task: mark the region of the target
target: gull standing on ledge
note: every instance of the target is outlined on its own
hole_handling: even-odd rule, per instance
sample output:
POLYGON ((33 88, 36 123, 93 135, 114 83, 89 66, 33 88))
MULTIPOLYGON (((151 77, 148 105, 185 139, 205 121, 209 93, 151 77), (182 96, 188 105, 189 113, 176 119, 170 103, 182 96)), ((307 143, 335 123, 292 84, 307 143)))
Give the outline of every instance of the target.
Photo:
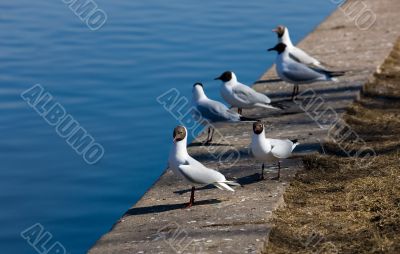
POLYGON ((289 35, 289 31, 287 27, 281 25, 271 31, 275 32, 277 34, 279 43, 284 43, 287 47, 288 51, 300 62, 306 65, 310 65, 313 66, 326 70, 326 69, 321 62, 308 54, 301 49, 293 45, 289 35))
POLYGON ((296 139, 292 141, 290 140, 270 139, 265 137, 265 129, 263 124, 259 121, 253 124, 253 132, 251 144, 250 146, 252 155, 259 161, 263 162, 261 172, 260 179, 264 179, 264 163, 278 163, 278 175, 272 180, 280 180, 280 168, 281 170, 280 161, 281 159, 285 159, 291 156, 292 152, 298 144, 296 139))
POLYGON ((168 163, 171 170, 177 175, 181 177, 188 182, 192 184, 190 200, 187 207, 191 207, 194 203, 194 195, 195 189, 194 184, 205 184, 207 185, 212 184, 222 190, 235 191, 228 185, 239 186, 241 185, 237 183, 232 181, 227 181, 224 175, 217 171, 206 167, 198 161, 193 158, 188 154, 187 149, 187 131, 185 127, 181 126, 177 126, 173 132, 173 141, 174 141, 169 157, 168 163))
MULTIPOLYGON (((255 119, 247 118, 240 115, 240 114, 230 110, 223 103, 213 100, 209 99, 206 95, 203 88, 203 84, 199 83, 195 83, 193 87, 192 95, 193 105, 197 111, 193 113, 195 113, 195 118, 200 121, 203 119, 209 120, 209 123, 230 122, 252 121, 256 121, 255 119)), ((211 142, 214 134, 214 130, 213 126, 208 126, 208 136, 206 142, 207 144, 211 142), (211 136, 209 135, 211 131, 211 136)))
POLYGON ((268 49, 268 51, 277 51, 278 53, 276 60, 276 71, 279 77, 286 82, 294 84, 294 87, 292 95, 292 101, 299 92, 299 84, 313 83, 319 81, 337 81, 335 77, 344 75, 344 72, 338 71, 329 71, 319 68, 306 65, 302 63, 295 57, 289 51, 286 44, 282 43, 279 43, 273 48, 268 49))
POLYGON ((242 108, 250 108, 259 107, 271 109, 279 109, 271 105, 270 106, 271 102, 270 98, 263 94, 258 92, 251 88, 239 82, 234 72, 226 71, 220 76, 214 79, 217 80, 221 80, 223 83, 220 90, 221 95, 227 103, 234 107, 238 107, 238 113, 241 114, 242 112, 242 108))

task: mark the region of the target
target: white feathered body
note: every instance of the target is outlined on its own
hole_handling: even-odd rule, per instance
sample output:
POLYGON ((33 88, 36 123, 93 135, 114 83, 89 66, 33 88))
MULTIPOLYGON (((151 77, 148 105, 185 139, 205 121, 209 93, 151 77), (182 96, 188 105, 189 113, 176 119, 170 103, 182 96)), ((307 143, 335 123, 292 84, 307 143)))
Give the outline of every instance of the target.
POLYGON ((212 184, 216 186, 217 188, 231 191, 235 191, 228 185, 240 185, 236 183, 231 181, 227 181, 224 175, 217 171, 206 167, 198 161, 193 158, 187 153, 186 143, 186 139, 177 142, 172 145, 168 161, 169 167, 176 175, 182 178, 191 184, 200 184, 205 185, 212 184))
POLYGON ((297 143, 294 144, 293 142, 287 139, 286 140, 274 139, 270 139, 265 137, 264 130, 260 135, 253 134, 251 145, 251 152, 254 157, 258 160, 263 162, 272 163, 276 162, 282 159, 285 159, 291 156, 293 150, 297 145, 297 143))
POLYGON ((237 81, 236 76, 232 74, 233 76, 231 80, 222 84, 220 90, 221 95, 225 101, 229 104, 234 107, 243 108, 248 108, 261 107, 266 108, 277 109, 270 105, 271 101, 270 98, 263 94, 258 92, 251 88, 237 81))

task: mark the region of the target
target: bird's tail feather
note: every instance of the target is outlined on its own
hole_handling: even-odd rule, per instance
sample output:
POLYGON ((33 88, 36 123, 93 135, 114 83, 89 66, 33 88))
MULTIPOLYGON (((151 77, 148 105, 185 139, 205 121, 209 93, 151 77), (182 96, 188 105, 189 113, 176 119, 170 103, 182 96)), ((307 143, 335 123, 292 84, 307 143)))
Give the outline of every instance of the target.
POLYGON ((266 108, 270 109, 281 110, 278 108, 268 104, 256 103, 255 106, 266 108))
POLYGON ((289 108, 286 104, 286 106, 281 103, 277 102, 271 102, 270 104, 274 107, 278 109, 285 109, 289 108))
POLYGON ((291 140, 293 144, 292 147, 292 152, 296 147, 297 146, 300 144, 297 139, 293 139, 295 140, 291 140))
POLYGON ((327 63, 323 61, 320 61, 319 59, 317 66, 322 69, 332 68, 335 66, 331 66, 333 65, 327 63))
POLYGON ((212 184, 215 185, 218 189, 231 191, 234 192, 234 191, 235 190, 228 185, 235 186, 240 186, 240 184, 233 181, 227 181, 227 180, 223 182, 216 182, 212 184))
POLYGON ((226 190, 234 192, 234 189, 233 189, 229 186, 226 184, 222 182, 215 182, 217 183, 213 183, 218 189, 222 190, 226 190))
POLYGON ((344 71, 326 71, 327 74, 331 77, 336 77, 343 76, 347 73, 344 71))
POLYGON ((238 182, 226 180, 224 183, 225 183, 232 186, 241 186, 241 184, 237 183, 238 182))

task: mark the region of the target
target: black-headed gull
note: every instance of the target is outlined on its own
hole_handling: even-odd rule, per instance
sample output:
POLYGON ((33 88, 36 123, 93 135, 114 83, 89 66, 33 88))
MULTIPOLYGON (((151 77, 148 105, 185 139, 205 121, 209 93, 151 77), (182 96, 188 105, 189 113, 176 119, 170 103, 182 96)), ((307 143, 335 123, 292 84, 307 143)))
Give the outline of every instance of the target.
POLYGON ((238 113, 241 114, 243 108, 250 108, 259 107, 271 109, 279 109, 271 105, 271 101, 269 97, 263 94, 258 92, 251 88, 239 82, 234 72, 230 71, 226 71, 220 76, 214 79, 217 80, 221 80, 223 83, 220 90, 222 96, 227 103, 234 107, 238 107, 238 113))
POLYGON ((309 66, 302 63, 287 50, 287 45, 283 43, 279 43, 274 47, 267 50, 270 51, 277 51, 278 53, 276 60, 276 71, 279 77, 283 80, 290 83, 294 84, 294 87, 292 95, 292 100, 298 94, 299 90, 299 84, 303 84, 315 82, 320 81, 338 81, 334 77, 340 76, 344 75, 344 72, 338 71, 329 71, 315 67, 309 66))
POLYGON ((278 139, 274 139, 266 138, 265 134, 265 130, 264 126, 262 122, 258 121, 253 124, 253 132, 252 139, 250 147, 251 153, 255 158, 257 160, 261 161, 262 163, 261 179, 264 179, 263 172, 264 174, 264 163, 278 163, 278 175, 275 179, 279 180, 280 176, 280 160, 285 159, 291 156, 293 149, 299 144, 296 139, 292 141, 288 139, 284 140, 278 139))
MULTIPOLYGON (((193 87, 192 96, 193 107, 197 110, 193 112, 197 121, 204 122, 201 120, 206 119, 210 123, 230 122, 253 121, 257 120, 245 117, 233 111, 228 108, 222 103, 208 98, 204 91, 203 84, 199 83, 195 83, 193 87)), ((212 140, 214 132, 214 128, 211 126, 209 126, 208 131, 208 135, 206 143, 210 143, 212 140)))
POLYGON ((287 46, 289 52, 297 59, 302 63, 306 65, 312 65, 316 67, 318 67, 322 69, 326 69, 322 63, 318 60, 311 56, 301 49, 293 45, 290 37, 288 28, 284 26, 281 25, 276 28, 272 30, 272 31, 276 33, 278 37, 278 42, 283 43, 287 46))
POLYGON ((219 189, 223 190, 234 191, 229 185, 236 186, 240 186, 238 183, 231 181, 226 180, 225 176, 217 171, 206 167, 198 161, 193 158, 188 154, 187 149, 187 129, 183 126, 177 126, 173 132, 173 143, 172 148, 170 152, 168 163, 171 170, 177 175, 184 179, 192 185, 191 194, 190 200, 187 207, 191 207, 194 203, 194 195, 195 189, 194 184, 203 184, 207 185, 212 184, 219 189))

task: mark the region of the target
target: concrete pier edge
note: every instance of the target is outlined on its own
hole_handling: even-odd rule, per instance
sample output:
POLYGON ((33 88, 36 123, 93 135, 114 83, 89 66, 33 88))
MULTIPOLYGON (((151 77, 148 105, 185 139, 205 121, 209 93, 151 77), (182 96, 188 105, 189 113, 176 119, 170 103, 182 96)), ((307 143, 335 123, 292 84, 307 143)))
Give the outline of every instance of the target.
MULTIPOLYGON (((89 254, 123 253, 260 253, 267 242, 269 230, 274 226, 269 223, 274 210, 284 204, 283 193, 298 169, 302 169, 301 156, 319 150, 321 142, 327 138, 327 129, 317 124, 298 104, 285 100, 291 93, 292 85, 277 81, 272 82, 268 81, 277 78, 273 66, 255 83, 254 88, 269 95, 287 106, 285 110, 278 112, 266 111, 262 109, 244 110, 243 115, 261 118, 267 123, 267 135, 276 138, 297 138, 301 144, 294 157, 283 162, 283 169, 281 181, 270 180, 276 173, 276 167, 271 165, 266 168, 266 180, 262 181, 257 180, 262 165, 254 160, 248 155, 248 147, 252 131, 250 123, 244 123, 218 126, 220 138, 214 141, 217 145, 206 147, 198 145, 199 141, 205 139, 206 135, 200 135, 189 148, 189 153, 207 166, 218 170, 229 178, 236 180, 244 186, 236 188, 234 194, 209 187, 201 187, 196 194, 197 205, 189 209, 182 209, 183 204, 189 200, 190 186, 169 171, 165 172, 133 207, 129 209, 107 234, 103 235, 88 252, 89 254), (226 150, 239 152, 240 160, 233 165, 218 162, 215 158, 215 154, 226 150)), ((306 37, 298 45, 315 57, 337 69, 348 71, 347 75, 340 78, 338 83, 318 83, 300 86, 300 92, 310 88, 324 100, 324 107, 318 110, 318 113, 329 107, 340 115, 359 95, 359 91, 388 55, 400 33, 400 1, 396 0, 351 0, 340 6, 306 37), (375 17, 375 22, 367 30, 361 19, 366 12, 375 17)), ((325 124, 329 126, 329 118, 325 124)), ((340 1, 331 1, 333 4, 340 1)))

